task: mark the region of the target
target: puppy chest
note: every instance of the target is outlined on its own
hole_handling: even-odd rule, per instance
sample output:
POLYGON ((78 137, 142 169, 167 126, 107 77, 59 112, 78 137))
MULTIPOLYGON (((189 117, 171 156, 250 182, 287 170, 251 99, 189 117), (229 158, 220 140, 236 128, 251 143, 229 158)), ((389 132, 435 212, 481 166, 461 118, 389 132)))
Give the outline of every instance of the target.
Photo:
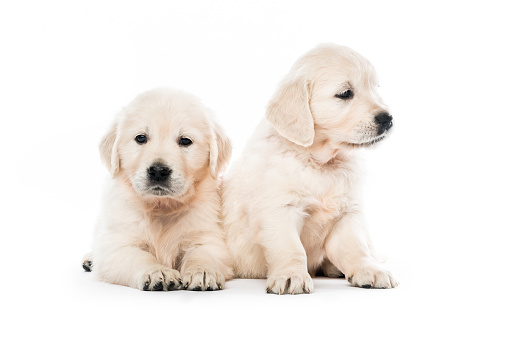
POLYGON ((324 245, 325 240, 331 230, 336 220, 338 219, 345 208, 346 200, 343 195, 339 194, 332 190, 313 198, 313 203, 308 205, 306 210, 307 216, 300 234, 300 237, 308 256, 315 256, 319 257, 323 254, 322 250, 324 245))
POLYGON ((318 224, 326 223, 331 220, 338 217, 340 214, 342 209, 346 203, 346 200, 343 195, 337 194, 336 192, 330 191, 323 195, 315 197, 312 204, 309 205, 306 210, 309 216, 310 221, 314 223, 320 223, 318 224))
POLYGON ((308 214, 308 218, 312 223, 323 224, 337 218, 349 204, 350 188, 346 180, 340 177, 323 178, 323 179, 315 184, 308 193, 306 212, 308 214))
POLYGON ((162 218, 146 218, 144 225, 144 241, 150 252, 159 260, 164 263, 169 264, 175 261, 179 254, 180 240, 181 236, 175 227, 162 218))

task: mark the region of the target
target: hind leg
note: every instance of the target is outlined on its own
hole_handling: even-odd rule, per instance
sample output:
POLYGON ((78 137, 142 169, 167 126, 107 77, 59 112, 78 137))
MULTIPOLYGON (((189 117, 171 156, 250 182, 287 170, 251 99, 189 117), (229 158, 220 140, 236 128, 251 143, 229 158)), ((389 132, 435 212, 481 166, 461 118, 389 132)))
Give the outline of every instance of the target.
POLYGON ((332 278, 345 278, 345 275, 334 265, 326 258, 321 265, 319 270, 324 276, 332 278))

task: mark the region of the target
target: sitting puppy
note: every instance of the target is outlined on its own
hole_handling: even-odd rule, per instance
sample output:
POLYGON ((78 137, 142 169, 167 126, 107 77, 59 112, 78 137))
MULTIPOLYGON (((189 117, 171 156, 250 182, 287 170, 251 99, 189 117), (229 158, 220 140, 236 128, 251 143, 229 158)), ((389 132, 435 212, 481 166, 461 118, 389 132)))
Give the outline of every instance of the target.
POLYGON ((231 146, 221 127, 212 120, 209 111, 194 96, 174 90, 156 89, 141 94, 124 109, 100 144, 100 155, 113 177, 107 185, 103 206, 96 230, 91 254, 86 256, 83 265, 86 270, 92 270, 100 280, 144 290, 168 290, 182 286, 192 290, 214 290, 223 288, 225 280, 232 276, 231 259, 226 247, 223 232, 218 225, 220 206, 217 177, 226 166, 231 154, 231 146))
POLYGON ((267 278, 267 292, 282 294, 310 293, 313 288, 312 276, 319 272, 336 277, 345 275, 352 285, 368 288, 393 288, 398 285, 390 273, 380 268, 374 259, 368 234, 362 221, 358 192, 358 175, 355 149, 368 147, 382 140, 392 126, 392 117, 376 92, 377 78, 371 63, 349 48, 328 44, 313 49, 299 59, 282 82, 268 106, 266 117, 257 128, 242 156, 225 177, 223 186, 224 224, 228 246, 232 253, 236 277, 267 278))

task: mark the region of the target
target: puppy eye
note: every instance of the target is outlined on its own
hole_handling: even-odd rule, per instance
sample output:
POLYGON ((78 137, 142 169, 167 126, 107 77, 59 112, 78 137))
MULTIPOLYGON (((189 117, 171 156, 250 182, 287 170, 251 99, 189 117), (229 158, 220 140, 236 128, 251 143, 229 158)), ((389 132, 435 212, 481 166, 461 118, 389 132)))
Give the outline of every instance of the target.
POLYGON ((336 94, 335 97, 345 100, 350 99, 353 97, 353 93, 350 89, 343 92, 336 94))
POLYGON ((143 134, 139 135, 138 135, 135 137, 135 141, 139 144, 145 144, 147 141, 147 136, 143 134))
POLYGON ((184 146, 188 146, 192 144, 193 143, 192 140, 188 139, 189 138, 181 137, 179 141, 179 145, 184 146))

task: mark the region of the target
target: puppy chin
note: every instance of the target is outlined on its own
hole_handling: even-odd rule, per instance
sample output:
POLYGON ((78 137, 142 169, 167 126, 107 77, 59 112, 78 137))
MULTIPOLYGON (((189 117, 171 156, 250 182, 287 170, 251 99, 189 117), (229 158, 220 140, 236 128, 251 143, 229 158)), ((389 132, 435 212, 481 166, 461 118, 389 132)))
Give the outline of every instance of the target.
POLYGON ((163 197, 170 196, 172 193, 170 189, 166 187, 160 186, 154 186, 156 187, 151 187, 147 188, 144 192, 145 195, 150 195, 158 197, 163 197))
POLYGON ((141 190, 136 190, 137 193, 148 198, 161 198, 165 197, 175 199, 177 200, 179 197, 185 194, 185 191, 180 188, 178 188, 171 186, 154 185, 152 186, 148 186, 141 190))
POLYGON ((375 146, 381 141, 385 139, 389 133, 387 131, 383 133, 383 134, 372 137, 358 141, 344 142, 344 145, 350 148, 371 148, 369 147, 375 146))
POLYGON ((148 198, 169 198, 177 200, 181 197, 185 195, 187 191, 186 187, 179 185, 175 183, 171 183, 169 186, 163 185, 148 185, 144 187, 140 190, 135 189, 137 193, 148 198))

